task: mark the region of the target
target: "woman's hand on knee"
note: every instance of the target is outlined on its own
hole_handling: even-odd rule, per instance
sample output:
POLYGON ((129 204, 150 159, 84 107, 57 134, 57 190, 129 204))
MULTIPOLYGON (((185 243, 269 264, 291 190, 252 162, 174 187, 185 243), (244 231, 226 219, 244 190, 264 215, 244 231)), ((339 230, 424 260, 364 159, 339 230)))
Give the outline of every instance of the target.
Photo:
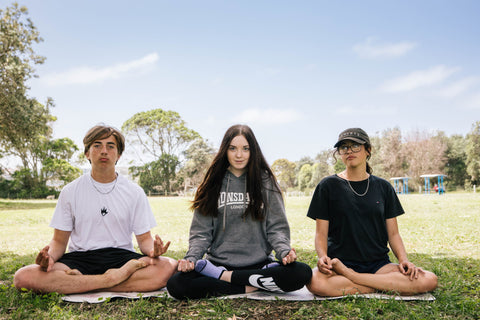
POLYGON ((188 260, 182 259, 180 260, 178 260, 178 262, 177 271, 182 272, 188 272, 193 271, 195 266, 194 262, 188 260))
POLYGON ((408 261, 405 261, 399 262, 399 268, 401 273, 405 275, 409 276, 410 280, 413 280, 418 278, 419 268, 417 267, 411 262, 407 260, 408 261))
POLYGON ((285 257, 283 257, 282 261, 283 265, 286 265, 295 262, 297 258, 296 251, 293 247, 285 257))

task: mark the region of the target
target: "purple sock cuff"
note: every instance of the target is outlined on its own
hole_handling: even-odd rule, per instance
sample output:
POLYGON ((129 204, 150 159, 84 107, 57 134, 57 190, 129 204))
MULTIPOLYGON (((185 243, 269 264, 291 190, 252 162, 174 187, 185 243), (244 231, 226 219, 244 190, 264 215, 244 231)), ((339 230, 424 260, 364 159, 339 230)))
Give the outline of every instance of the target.
POLYGON ((226 269, 225 267, 221 266, 216 266, 212 263, 206 259, 202 259, 197 261, 195 267, 195 271, 205 276, 211 277, 213 278, 220 279, 221 276, 226 269))

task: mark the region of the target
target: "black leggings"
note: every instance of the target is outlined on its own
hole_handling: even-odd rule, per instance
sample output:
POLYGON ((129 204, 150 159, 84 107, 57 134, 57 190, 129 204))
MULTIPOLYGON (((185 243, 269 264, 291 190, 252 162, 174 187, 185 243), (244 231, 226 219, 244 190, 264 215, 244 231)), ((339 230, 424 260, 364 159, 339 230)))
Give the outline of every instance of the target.
POLYGON ((295 262, 285 266, 281 265, 265 269, 260 269, 265 263, 244 268, 233 268, 231 283, 202 275, 194 271, 184 273, 180 272, 171 277, 167 284, 167 288, 170 295, 177 299, 193 299, 245 293, 245 286, 254 286, 264 290, 278 292, 288 292, 297 290, 301 288, 310 281, 312 274, 312 270, 307 264, 299 262, 295 262))

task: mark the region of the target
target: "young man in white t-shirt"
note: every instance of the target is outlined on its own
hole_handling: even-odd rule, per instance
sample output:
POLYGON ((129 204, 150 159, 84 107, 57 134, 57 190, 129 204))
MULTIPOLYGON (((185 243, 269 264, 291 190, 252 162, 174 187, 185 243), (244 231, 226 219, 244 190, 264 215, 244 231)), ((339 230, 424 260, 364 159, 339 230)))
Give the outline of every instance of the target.
POLYGON ((55 229, 51 243, 41 250, 36 259, 36 264, 23 267, 16 272, 14 278, 15 287, 19 289, 24 288, 39 292, 56 292, 64 294, 78 293, 103 289, 110 291, 153 291, 165 286, 167 281, 176 271, 177 262, 173 259, 160 256, 166 252, 170 243, 164 244, 157 234, 153 240, 150 230, 157 225, 145 194, 140 187, 116 173, 115 166, 124 149, 125 143, 124 137, 117 129, 104 125, 97 125, 88 131, 83 141, 85 146, 85 155, 91 164, 91 172, 66 185, 61 193, 50 226, 55 229), (134 251, 131 233, 135 234, 138 246, 143 255, 134 251), (69 252, 65 254, 68 243, 69 252))

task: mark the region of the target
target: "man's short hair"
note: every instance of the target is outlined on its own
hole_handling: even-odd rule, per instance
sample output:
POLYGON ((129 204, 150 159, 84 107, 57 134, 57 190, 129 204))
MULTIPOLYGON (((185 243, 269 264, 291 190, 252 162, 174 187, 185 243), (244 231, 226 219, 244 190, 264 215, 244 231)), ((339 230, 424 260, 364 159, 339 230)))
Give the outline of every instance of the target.
POLYGON ((86 134, 83 141, 85 147, 84 154, 86 154, 89 149, 94 142, 100 140, 105 139, 113 135, 116 141, 119 157, 123 153, 125 146, 125 139, 122 133, 117 129, 113 127, 103 124, 98 124, 90 129, 86 134))

